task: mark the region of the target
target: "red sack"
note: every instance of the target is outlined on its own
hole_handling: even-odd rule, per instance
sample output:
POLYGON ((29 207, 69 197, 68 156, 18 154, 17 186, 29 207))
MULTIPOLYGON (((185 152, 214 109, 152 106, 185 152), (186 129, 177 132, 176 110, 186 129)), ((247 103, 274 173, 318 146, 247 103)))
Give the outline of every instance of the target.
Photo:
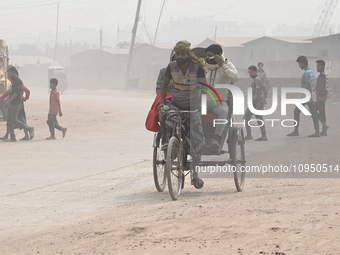
MULTIPOLYGON (((161 128, 158 122, 159 120, 158 115, 158 111, 157 109, 160 104, 160 92, 159 92, 156 97, 153 103, 146 119, 145 125, 146 129, 153 132, 157 132, 161 130, 161 128)), ((172 96, 171 94, 167 92, 167 94, 165 100, 168 100, 172 98, 172 96)))

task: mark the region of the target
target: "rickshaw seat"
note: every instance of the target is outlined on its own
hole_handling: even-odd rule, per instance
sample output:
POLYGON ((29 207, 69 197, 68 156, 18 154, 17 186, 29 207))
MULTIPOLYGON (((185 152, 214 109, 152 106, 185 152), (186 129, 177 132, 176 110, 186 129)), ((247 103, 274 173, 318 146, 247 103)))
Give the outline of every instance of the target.
POLYGON ((218 116, 216 114, 212 113, 207 113, 207 115, 202 115, 202 123, 213 123, 214 119, 218 119, 218 116))

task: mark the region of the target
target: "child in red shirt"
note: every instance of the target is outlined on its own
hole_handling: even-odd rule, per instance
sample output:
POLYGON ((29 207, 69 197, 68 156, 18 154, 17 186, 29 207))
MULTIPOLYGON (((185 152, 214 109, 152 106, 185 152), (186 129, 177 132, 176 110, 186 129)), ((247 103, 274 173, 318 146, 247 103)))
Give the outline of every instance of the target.
POLYGON ((51 90, 49 104, 50 102, 50 104, 47 123, 49 127, 51 135, 50 137, 46 138, 46 140, 55 140, 55 129, 62 131, 63 138, 64 137, 65 137, 67 129, 62 127, 58 124, 57 117, 58 113, 61 118, 63 115, 61 110, 60 99, 60 94, 58 90, 56 88, 58 84, 58 80, 54 78, 50 80, 50 86, 51 90))

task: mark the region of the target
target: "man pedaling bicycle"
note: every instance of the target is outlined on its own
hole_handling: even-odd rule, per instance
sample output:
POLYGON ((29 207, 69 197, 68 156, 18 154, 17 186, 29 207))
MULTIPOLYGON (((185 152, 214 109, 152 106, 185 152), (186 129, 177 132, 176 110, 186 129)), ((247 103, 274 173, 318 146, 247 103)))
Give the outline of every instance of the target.
MULTIPOLYGON (((161 87, 161 95, 160 108, 164 107, 167 88, 172 78, 173 82, 173 86, 174 86, 170 108, 170 110, 181 110, 192 111, 200 109, 200 99, 201 93, 199 88, 201 83, 206 84, 204 60, 193 55, 190 48, 191 43, 184 41, 180 41, 175 45, 174 49, 176 53, 176 61, 169 62, 165 74, 164 81, 161 87)), ((202 179, 198 177, 198 173, 196 169, 200 162, 205 141, 203 133, 201 114, 198 110, 197 112, 185 113, 182 114, 182 123, 189 136, 190 154, 192 158, 192 163, 191 168, 193 172, 193 184, 195 188, 199 189, 203 187, 204 183, 202 179)), ((169 112, 166 115, 165 127, 166 125, 166 140, 169 141, 178 122, 178 114, 169 112)), ((163 145, 162 149, 167 148, 167 142, 163 145)))

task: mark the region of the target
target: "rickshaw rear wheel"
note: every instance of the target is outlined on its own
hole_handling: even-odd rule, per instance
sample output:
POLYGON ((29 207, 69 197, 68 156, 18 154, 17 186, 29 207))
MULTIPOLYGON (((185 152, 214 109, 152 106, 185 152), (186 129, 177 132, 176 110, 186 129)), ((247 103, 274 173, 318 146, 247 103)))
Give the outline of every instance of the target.
POLYGON ((244 130, 235 128, 234 129, 232 133, 233 135, 230 148, 231 163, 233 172, 235 185, 238 192, 242 191, 245 183, 245 151, 243 137, 243 131, 244 130), (240 135, 243 139, 238 139, 240 135))

